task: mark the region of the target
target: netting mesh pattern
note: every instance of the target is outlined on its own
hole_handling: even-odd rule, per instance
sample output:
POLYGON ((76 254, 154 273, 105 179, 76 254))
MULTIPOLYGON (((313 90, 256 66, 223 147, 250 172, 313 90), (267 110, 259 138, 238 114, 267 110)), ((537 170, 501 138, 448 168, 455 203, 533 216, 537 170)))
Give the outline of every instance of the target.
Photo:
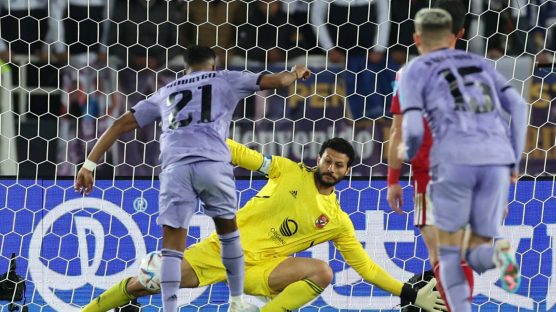
MULTIPOLYGON (((287 89, 254 94, 238 104, 229 135, 236 140, 267 154, 281 155, 314 165, 321 142, 336 135, 353 142, 357 153, 352 177, 338 188, 343 207, 350 215, 369 255, 396 277, 404 280, 428 267, 426 251, 420 238, 415 239, 411 213, 404 216, 393 215, 385 200, 386 154, 391 121, 390 104, 395 72, 417 52, 412 43, 413 17, 417 10, 430 5, 430 1, 417 0, 367 1, 264 1, 26 0, 0 2, 0 175, 6 177, 0 180, 0 272, 7 272, 12 252, 18 256, 16 272, 27 280, 26 301, 31 311, 73 311, 125 276, 135 274, 139 260, 145 253, 159 248, 160 231, 156 224, 159 167, 158 148, 159 128, 154 124, 121 137, 102 159, 97 171, 97 191, 86 199, 73 192, 71 179, 98 138, 122 113, 183 73, 183 48, 194 43, 215 48, 219 69, 277 72, 289 69, 292 64, 307 64, 315 74, 308 80, 299 82, 287 89)), ((523 178, 513 190, 503 233, 518 247, 519 260, 524 264, 524 282, 517 295, 504 294, 493 275, 478 276, 473 309, 483 311, 555 311, 556 285, 552 277, 556 271, 553 240, 556 218, 554 174, 556 170, 556 113, 552 102, 556 94, 554 69, 556 5, 552 1, 534 0, 491 1, 462 0, 468 11, 465 25, 466 33, 457 46, 488 57, 530 104, 529 129, 522 165, 523 178)), ((369 310, 392 310, 399 301, 364 282, 348 267, 333 246, 326 243, 300 255, 327 260, 335 272, 334 284, 303 311, 369 310)), ((223 284, 184 292, 180 297, 183 311, 217 311, 226 307, 227 290, 223 284)), ((243 204, 265 183, 238 169, 238 191, 243 204)), ((199 212, 192 223, 189 244, 209 234, 213 225, 199 212)), ((160 305, 158 296, 139 300, 145 311, 156 311, 160 305)), ((411 187, 407 185, 405 195, 406 211, 412 210, 411 187)))

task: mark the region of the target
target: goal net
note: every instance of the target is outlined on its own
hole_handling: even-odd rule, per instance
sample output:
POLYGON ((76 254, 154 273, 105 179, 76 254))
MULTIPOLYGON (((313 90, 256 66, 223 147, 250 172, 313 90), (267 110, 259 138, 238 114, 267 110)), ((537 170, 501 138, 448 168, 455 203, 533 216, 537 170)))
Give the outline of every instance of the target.
MULTIPOLYGON (((73 191, 73 178, 100 134, 133 105, 183 73, 181 54, 188 44, 203 44, 216 49, 219 68, 257 72, 281 72, 296 64, 307 64, 313 72, 312 77, 287 89, 253 94, 238 104, 230 130, 230 137, 266 154, 279 155, 314 166, 322 141, 337 136, 352 142, 357 152, 351 176, 337 185, 337 191, 342 207, 352 218, 358 238, 371 258, 395 277, 404 281, 430 268, 424 243, 413 225, 411 174, 409 166, 403 166, 404 216, 392 212, 386 201, 387 148, 391 122, 390 104, 395 73, 409 59, 418 53, 412 43, 413 17, 418 9, 432 5, 428 0, 322 1, 261 1, 63 0, 0 2, 0 275, 14 268, 26 287, 21 298, 11 293, 14 300, 2 301, 9 274, 0 276, 0 311, 9 311, 10 301, 31 311, 77 311, 109 287, 138 272, 139 262, 148 252, 161 249, 161 230, 156 224, 159 184, 158 138, 161 132, 155 124, 124 136, 106 153, 96 171, 96 190, 87 198, 73 191)), ((556 110, 552 104, 556 91, 556 75, 554 71, 556 5, 552 1, 536 0, 489 1, 461 0, 468 11, 465 24, 466 34, 457 46, 490 58, 493 64, 530 104, 529 127, 520 180, 511 190, 509 208, 501 233, 517 247, 518 260, 522 265, 523 280, 519 291, 512 295, 502 290, 495 271, 475 276, 473 311, 556 311, 556 185, 556 110)), ((366 282, 347 264, 332 243, 323 243, 295 256, 314 257, 329 263, 334 273, 333 284, 301 311, 399 311, 399 299, 366 282)), ((180 311, 222 311, 227 308, 228 290, 223 283, 179 292, 180 311)), ((264 176, 236 169, 237 189, 242 206, 265 184, 264 176)), ((199 210, 191 222, 188 246, 213 232, 213 223, 199 210)), ((162 311, 159 295, 138 298, 142 311, 162 311)), ((262 306, 264 299, 253 297, 248 300, 262 306)))

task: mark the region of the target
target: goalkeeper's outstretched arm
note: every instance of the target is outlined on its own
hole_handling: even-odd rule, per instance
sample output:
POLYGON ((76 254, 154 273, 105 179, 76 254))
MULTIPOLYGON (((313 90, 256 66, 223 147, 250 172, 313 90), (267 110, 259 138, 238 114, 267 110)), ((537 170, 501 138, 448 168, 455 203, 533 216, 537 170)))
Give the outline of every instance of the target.
MULTIPOLYGON (((392 276, 376 263, 368 258, 367 264, 369 268, 369 271, 363 272, 354 267, 363 277, 367 281, 392 294, 400 297, 403 302, 409 302, 427 311, 439 312, 443 311, 447 311, 445 304, 438 291, 433 290, 436 284, 436 280, 432 279, 426 286, 418 290, 414 289, 410 284, 401 282, 392 276)), ((348 264, 352 264, 348 260, 348 264)))
POLYGON ((244 145, 227 138, 226 142, 231 152, 231 163, 244 169, 252 171, 256 171, 266 176, 271 179, 279 177, 281 175, 282 167, 285 164, 292 162, 289 159, 277 156, 264 155, 257 151, 249 148, 244 145))
POLYGON ((411 285, 399 281, 371 259, 356 237, 353 225, 347 216, 345 216, 345 226, 340 234, 333 240, 336 247, 341 253, 346 262, 363 277, 364 280, 392 294, 400 297, 402 301, 409 302, 424 309, 426 311, 432 311, 436 312, 447 311, 444 302, 437 291, 432 291, 437 280, 431 280, 427 286, 417 290, 413 289, 411 285))
POLYGON ((253 150, 249 148, 244 145, 230 139, 226 141, 231 153, 231 160, 232 164, 236 165, 242 168, 252 171, 261 171, 266 158, 259 151, 253 150))
POLYGON ((122 134, 129 132, 138 128, 138 124, 132 112, 127 112, 120 117, 104 132, 91 151, 82 168, 80 169, 76 179, 75 190, 85 194, 91 193, 93 186, 93 180, 92 171, 95 167, 97 162, 101 157, 114 143, 122 134))

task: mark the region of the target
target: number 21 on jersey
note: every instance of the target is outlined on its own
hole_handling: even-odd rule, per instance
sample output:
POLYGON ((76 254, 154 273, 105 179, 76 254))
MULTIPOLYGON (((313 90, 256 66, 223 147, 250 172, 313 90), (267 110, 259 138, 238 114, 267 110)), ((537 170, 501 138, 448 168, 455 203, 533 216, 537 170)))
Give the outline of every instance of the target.
MULTIPOLYGON (((189 104, 199 100, 193 98, 193 91, 186 89, 171 94, 167 99, 166 105, 169 107, 173 105, 175 106, 167 117, 168 124, 170 129, 175 129, 187 126, 194 120, 192 112, 189 112, 187 117, 183 119, 177 120, 177 115, 189 104), (181 99, 174 105, 175 97, 179 94, 182 95, 181 99)), ((211 117, 212 86, 212 85, 211 84, 197 87, 201 90, 201 114, 200 119, 196 122, 201 123, 205 123, 212 122, 211 117)))

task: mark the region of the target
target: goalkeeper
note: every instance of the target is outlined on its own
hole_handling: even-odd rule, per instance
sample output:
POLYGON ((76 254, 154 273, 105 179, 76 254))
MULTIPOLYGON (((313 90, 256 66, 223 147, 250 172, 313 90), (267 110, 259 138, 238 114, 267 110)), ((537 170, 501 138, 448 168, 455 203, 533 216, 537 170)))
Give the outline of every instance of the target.
MULTIPOLYGON (((348 174, 355 155, 351 143, 339 138, 333 138, 323 143, 318 156, 316 168, 312 169, 283 157, 263 155, 231 140, 227 140, 232 156, 232 162, 245 169, 258 171, 268 176, 269 182, 236 214, 245 256, 245 293, 273 298, 260 311, 294 311, 316 298, 333 280, 333 272, 327 263, 318 259, 295 257, 291 255, 327 241, 332 240, 348 264, 352 267, 367 281, 428 311, 445 311, 444 303, 437 292, 433 290, 435 280, 417 292, 408 284, 398 281, 371 260, 356 237, 353 225, 349 217, 341 208, 333 187, 348 174)), ((195 288, 226 281, 226 271, 220 259, 220 243, 215 233, 186 250, 182 263, 181 288, 195 288)), ((125 304, 136 297, 153 294, 141 285, 135 276, 121 281, 95 299, 84 308, 83 312, 102 312, 125 304)))

